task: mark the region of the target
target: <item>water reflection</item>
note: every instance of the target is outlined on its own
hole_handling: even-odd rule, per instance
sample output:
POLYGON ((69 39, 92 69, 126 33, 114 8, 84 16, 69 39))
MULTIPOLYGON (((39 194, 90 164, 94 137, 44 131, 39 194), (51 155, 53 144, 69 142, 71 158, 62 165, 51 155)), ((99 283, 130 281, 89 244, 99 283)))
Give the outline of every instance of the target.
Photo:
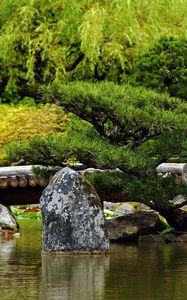
POLYGON ((1 239, 0 242, 0 299, 5 300, 35 299, 39 299, 41 271, 40 239, 40 225, 35 222, 30 222, 27 226, 28 232, 23 226, 22 234, 21 238, 16 238, 8 240, 1 239), (35 234, 37 229, 37 235, 35 234))
POLYGON ((11 255, 14 250, 15 244, 15 240, 12 239, 8 240, 3 240, 1 236, 0 239, 0 261, 1 261, 3 265, 4 264, 6 265, 8 261, 11 256, 11 255))
POLYGON ((3 240, 0 241, 0 299, 5 300, 18 300, 22 299, 37 300, 135 300, 185 300, 187 292, 187 243, 179 245, 174 244, 140 245, 112 245, 112 251, 110 256, 89 256, 91 257, 77 256, 73 257, 45 256, 41 257, 41 224, 35 221, 28 220, 21 223, 21 227, 22 233, 20 238, 7 241, 3 240))
POLYGON ((187 245, 185 244, 180 245, 172 244, 165 245, 161 244, 153 245, 148 244, 143 246, 131 245, 122 246, 118 245, 113 246, 110 261, 110 269, 106 281, 104 299, 111 300, 117 300, 121 299, 126 300, 152 300, 156 299, 173 300, 184 300, 187 293, 187 245))
POLYGON ((43 284, 42 289, 41 300, 48 299, 63 299, 70 300, 68 299, 84 300, 88 300, 103 299, 103 295, 105 286, 105 277, 108 272, 109 268, 109 256, 78 256, 70 257, 48 256, 44 255, 42 258, 42 282, 43 284))

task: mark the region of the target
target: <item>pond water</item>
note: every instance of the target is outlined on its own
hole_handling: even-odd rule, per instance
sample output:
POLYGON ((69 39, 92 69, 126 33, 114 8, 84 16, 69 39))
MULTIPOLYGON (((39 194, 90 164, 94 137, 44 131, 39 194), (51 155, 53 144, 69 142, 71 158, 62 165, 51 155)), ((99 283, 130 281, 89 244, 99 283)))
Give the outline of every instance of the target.
POLYGON ((162 245, 112 245, 110 256, 83 257, 85 256, 67 257, 41 256, 41 226, 40 221, 26 220, 21 220, 21 237, 10 240, 0 240, 0 299, 5 300, 40 299, 41 300, 138 300, 185 300, 187 297, 187 244, 179 245, 172 244, 162 245))

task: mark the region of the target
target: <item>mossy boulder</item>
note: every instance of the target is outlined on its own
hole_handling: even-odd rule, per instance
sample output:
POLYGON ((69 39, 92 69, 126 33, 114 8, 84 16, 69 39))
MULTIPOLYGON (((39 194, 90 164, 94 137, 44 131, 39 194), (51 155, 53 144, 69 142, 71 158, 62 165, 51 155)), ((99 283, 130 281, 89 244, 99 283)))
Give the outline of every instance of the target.
POLYGON ((42 219, 43 226, 42 235, 42 248, 44 253, 69 254, 100 254, 109 252, 109 242, 107 233, 105 227, 105 221, 100 200, 95 190, 79 173, 74 171, 69 168, 64 168, 55 174, 50 183, 43 192, 40 203, 41 203, 42 219))

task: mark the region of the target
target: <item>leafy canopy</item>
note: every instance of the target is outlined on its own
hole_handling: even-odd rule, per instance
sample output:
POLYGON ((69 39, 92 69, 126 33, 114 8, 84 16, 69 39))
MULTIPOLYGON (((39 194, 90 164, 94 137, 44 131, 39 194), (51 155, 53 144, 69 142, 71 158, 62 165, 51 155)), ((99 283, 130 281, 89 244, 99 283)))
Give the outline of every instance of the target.
POLYGON ((143 52, 163 35, 185 35, 187 20, 187 8, 186 1, 176 0, 172 1, 168 0, 117 0, 105 1, 83 0, 48 0, 1 0, 0 7, 0 75, 1 101, 12 101, 12 94, 22 97, 26 96, 37 97, 38 85, 55 81, 76 80, 82 79, 101 80, 106 79, 121 82, 131 70, 133 58, 143 52))

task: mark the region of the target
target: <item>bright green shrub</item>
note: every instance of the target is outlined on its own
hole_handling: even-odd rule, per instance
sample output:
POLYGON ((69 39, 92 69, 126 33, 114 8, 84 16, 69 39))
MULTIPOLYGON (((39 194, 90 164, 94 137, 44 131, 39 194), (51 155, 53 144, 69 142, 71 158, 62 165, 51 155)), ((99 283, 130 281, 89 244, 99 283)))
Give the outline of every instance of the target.
MULTIPOLYGON (((64 135, 65 127, 69 120, 70 120, 70 116, 64 113, 63 109, 58 106, 49 104, 40 106, 14 106, 4 105, 0 104, 0 122, 1 126, 0 137, 0 163, 3 163, 5 158, 4 156, 3 149, 5 146, 12 142, 17 143, 27 140, 33 136, 44 138, 52 134, 56 133, 62 137, 64 135)), ((23 150, 27 151, 23 145, 23 150)), ((26 155, 32 156, 32 153, 26 155)), ((17 161, 15 158, 14 162, 17 161)), ((16 150, 15 155, 16 157, 16 150)))
POLYGON ((172 96, 180 97, 187 100, 187 39, 181 38, 168 38, 166 37, 161 39, 158 43, 137 60, 134 71, 133 76, 133 80, 136 85, 142 85, 148 88, 155 89, 162 92, 168 92, 172 96))
POLYGON ((2 148, 9 143, 13 141, 21 141, 29 138, 34 136, 38 136, 45 137, 55 132, 63 132, 63 126, 68 122, 69 118, 63 111, 61 108, 55 105, 46 105, 38 107, 18 106, 0 105, 0 122, 1 126, 0 137, 0 148, 2 148))

